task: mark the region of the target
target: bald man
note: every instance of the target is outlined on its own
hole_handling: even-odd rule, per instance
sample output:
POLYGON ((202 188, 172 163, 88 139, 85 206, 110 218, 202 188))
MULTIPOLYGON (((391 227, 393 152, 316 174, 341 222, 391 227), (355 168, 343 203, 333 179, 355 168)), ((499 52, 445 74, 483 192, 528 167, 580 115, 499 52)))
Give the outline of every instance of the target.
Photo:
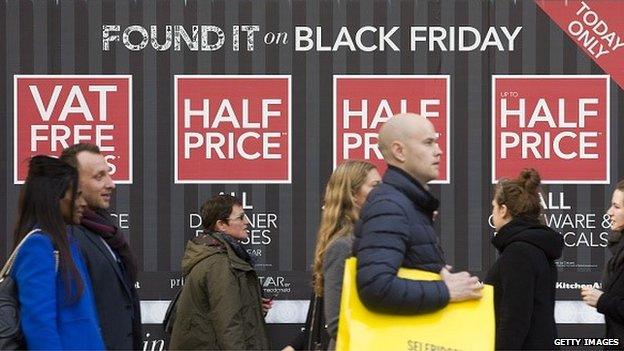
POLYGON ((374 311, 395 314, 416 314, 434 311, 443 308, 450 302, 481 298, 482 283, 466 272, 452 273, 447 269, 444 256, 433 228, 433 214, 440 202, 429 193, 427 183, 438 177, 441 152, 437 141, 438 137, 434 127, 427 119, 415 114, 399 114, 391 118, 382 127, 379 134, 379 148, 389 167, 383 178, 383 183, 370 193, 360 213, 360 219, 356 227, 354 250, 357 257, 357 286, 360 298, 365 306, 374 311), (399 267, 415 268, 441 274, 443 281, 422 281, 408 280, 397 277, 399 267))

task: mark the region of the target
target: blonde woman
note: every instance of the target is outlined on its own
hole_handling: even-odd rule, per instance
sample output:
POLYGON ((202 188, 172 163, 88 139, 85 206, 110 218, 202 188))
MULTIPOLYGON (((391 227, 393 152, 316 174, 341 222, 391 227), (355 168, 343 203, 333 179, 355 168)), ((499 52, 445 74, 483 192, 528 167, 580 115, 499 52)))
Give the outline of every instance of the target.
POLYGON ((327 333, 331 339, 329 343, 329 349, 334 349, 337 331, 343 273, 345 261, 351 254, 354 225, 359 216, 359 211, 364 203, 369 192, 381 182, 381 177, 374 165, 364 161, 346 161, 338 166, 332 174, 326 187, 323 207, 315 254, 313 269, 313 275, 314 295, 309 308, 306 325, 282 351, 305 350, 319 350, 327 347, 327 338, 324 330, 315 330, 316 327, 327 325, 327 333), (315 317, 316 305, 318 301, 323 309, 325 322, 315 317))
POLYGON ((369 192, 381 182, 381 177, 375 166, 367 162, 361 161, 346 161, 337 167, 330 178, 325 191, 324 205, 322 213, 316 248, 313 268, 314 286, 315 295, 324 297, 324 313, 329 335, 331 339, 329 349, 334 348, 337 331, 342 283, 345 261, 351 254, 353 239, 354 224, 358 218, 360 209, 364 203, 369 192))

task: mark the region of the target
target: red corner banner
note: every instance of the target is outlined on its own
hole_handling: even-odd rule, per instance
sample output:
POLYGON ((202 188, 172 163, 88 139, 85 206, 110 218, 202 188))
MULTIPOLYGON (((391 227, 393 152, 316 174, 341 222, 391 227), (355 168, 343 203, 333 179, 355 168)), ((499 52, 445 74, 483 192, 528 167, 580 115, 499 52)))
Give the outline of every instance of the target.
POLYGON ((536 0, 537 5, 590 57, 607 73, 611 75, 613 79, 620 87, 624 88, 624 71, 621 67, 624 63, 624 22, 620 17, 624 12, 624 0, 536 0))

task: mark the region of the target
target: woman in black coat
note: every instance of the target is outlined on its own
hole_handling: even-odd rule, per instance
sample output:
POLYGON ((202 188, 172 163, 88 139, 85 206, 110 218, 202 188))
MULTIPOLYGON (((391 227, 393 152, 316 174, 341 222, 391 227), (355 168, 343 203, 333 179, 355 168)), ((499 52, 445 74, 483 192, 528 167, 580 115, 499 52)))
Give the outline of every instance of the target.
POLYGON ((581 292, 584 302, 593 307, 597 308, 598 312, 604 314, 606 325, 606 338, 619 339, 619 345, 618 349, 624 348, 624 274, 624 240, 621 240, 622 234, 624 230, 624 179, 617 183, 616 188, 612 196, 611 205, 607 212, 611 222, 611 228, 612 232, 608 241, 608 247, 613 255, 605 268, 603 276, 602 290, 591 287, 582 288, 581 292))
POLYGON ((557 270, 554 261, 561 256, 564 243, 561 235, 540 222, 541 208, 538 190, 540 183, 540 175, 533 169, 524 169, 515 180, 501 180, 497 186, 492 204, 492 220, 497 232, 491 241, 501 255, 488 272, 486 283, 494 285, 496 328, 496 350, 529 349, 555 349, 554 340, 557 335, 554 317, 555 289, 557 278, 557 270))

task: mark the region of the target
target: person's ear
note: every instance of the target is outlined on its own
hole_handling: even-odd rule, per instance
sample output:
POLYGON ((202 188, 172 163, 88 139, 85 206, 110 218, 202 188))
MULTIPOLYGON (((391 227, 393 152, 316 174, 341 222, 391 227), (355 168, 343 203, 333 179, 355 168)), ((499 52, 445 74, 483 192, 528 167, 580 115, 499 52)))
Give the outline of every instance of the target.
POLYGON ((224 231, 226 224, 226 222, 225 221, 220 219, 215 224, 215 229, 217 229, 219 231, 224 231))
POLYGON ((503 219, 506 219, 510 217, 511 216, 508 207, 504 204, 502 205, 500 205, 499 208, 500 214, 503 219))
POLYGON ((361 207, 361 205, 358 200, 358 197, 354 194, 352 192, 351 197, 352 202, 357 208, 361 207))
POLYGON ((390 149, 392 154, 395 159, 401 162, 405 162, 407 158, 405 154, 405 148, 402 142, 398 141, 394 141, 390 146, 390 149))

